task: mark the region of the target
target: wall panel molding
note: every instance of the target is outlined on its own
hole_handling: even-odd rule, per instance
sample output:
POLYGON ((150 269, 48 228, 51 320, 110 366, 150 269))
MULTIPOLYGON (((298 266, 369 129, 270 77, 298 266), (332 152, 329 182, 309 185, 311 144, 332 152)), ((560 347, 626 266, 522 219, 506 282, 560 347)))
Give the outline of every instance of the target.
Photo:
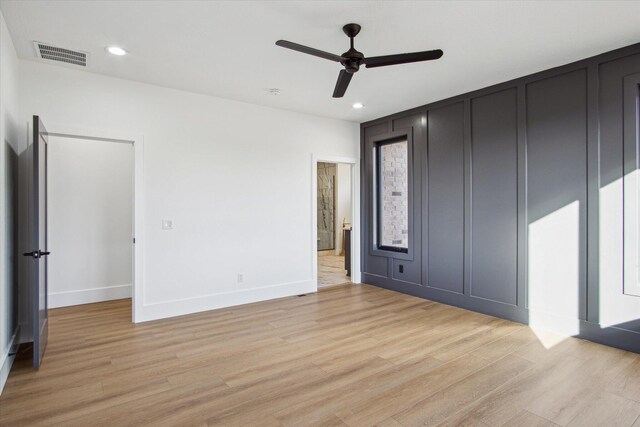
POLYGON ((472 154, 468 164, 472 174, 469 178, 471 210, 470 234, 466 240, 470 249, 470 284, 469 295, 507 304, 517 305, 518 206, 517 133, 517 91, 516 87, 470 99, 470 128, 471 140, 469 146, 472 154))
POLYGON ((424 116, 420 114, 414 114, 372 126, 361 133, 362 191, 362 230, 371 230, 375 220, 374 148, 376 144, 401 137, 407 137, 409 152, 409 168, 408 172, 410 179, 408 189, 410 195, 408 204, 409 212, 409 249, 407 253, 389 251, 378 249, 375 245, 373 232, 362 234, 362 264, 363 272, 367 272, 369 276, 407 283, 420 284, 422 280, 422 233, 423 221, 421 217, 422 209, 422 168, 425 144, 424 116))
MULTIPOLYGON (((361 124, 363 182, 367 182, 370 172, 364 140, 370 136, 396 129, 396 124, 410 119, 420 157, 413 178, 421 197, 413 203, 421 223, 420 236, 414 236, 415 252, 420 254, 421 279, 404 280, 396 274, 400 260, 380 256, 363 261, 363 282, 511 320, 531 324, 638 352, 640 345, 629 345, 629 340, 640 343, 640 298, 623 289, 623 206, 625 202, 623 183, 625 174, 640 173, 640 162, 623 171, 624 128, 637 130, 639 118, 623 111, 624 99, 637 106, 639 94, 624 88, 625 77, 640 75, 640 43, 628 47, 401 112, 361 124)), ((362 244, 367 248, 372 220, 363 223, 362 244)), ((369 189, 364 186, 362 196, 366 202, 369 189)))
POLYGON ((459 102, 429 111, 429 119, 427 159, 429 167, 426 185, 428 189, 428 209, 426 213, 430 232, 428 242, 428 274, 425 285, 434 288, 464 294, 465 248, 465 146, 464 102, 459 102))

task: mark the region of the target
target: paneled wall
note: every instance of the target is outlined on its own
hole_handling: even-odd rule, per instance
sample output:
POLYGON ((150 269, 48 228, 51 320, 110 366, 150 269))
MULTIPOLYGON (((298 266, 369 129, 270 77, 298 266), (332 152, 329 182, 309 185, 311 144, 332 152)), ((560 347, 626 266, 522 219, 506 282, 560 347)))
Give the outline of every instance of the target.
POLYGON ((470 103, 471 119, 471 155, 473 167, 471 171, 471 258, 469 295, 506 304, 517 305, 517 256, 518 196, 517 137, 517 92, 514 87, 472 99, 470 103))
POLYGON ((429 231, 428 246, 429 256, 426 260, 426 282, 436 289, 462 294, 464 290, 464 216, 465 194, 464 155, 464 106, 461 102, 428 111, 428 118, 433 125, 428 127, 427 162, 426 197, 427 203, 426 218, 429 231))
POLYGON ((638 147, 640 76, 640 44, 361 124, 362 168, 362 258, 363 282, 640 352, 640 252, 634 248, 640 247, 640 151, 638 147), (410 246, 408 254, 379 250, 374 244, 375 221, 373 156, 376 143, 406 135, 410 142, 410 246))

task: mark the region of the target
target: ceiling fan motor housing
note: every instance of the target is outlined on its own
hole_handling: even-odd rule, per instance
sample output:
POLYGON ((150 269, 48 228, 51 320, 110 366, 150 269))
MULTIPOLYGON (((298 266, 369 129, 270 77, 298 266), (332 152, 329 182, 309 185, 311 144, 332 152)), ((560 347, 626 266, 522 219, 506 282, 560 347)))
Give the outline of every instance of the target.
POLYGON ((352 48, 348 51, 342 54, 342 57, 347 58, 347 60, 340 63, 346 68, 344 69, 349 73, 354 73, 358 71, 363 59, 364 59, 364 55, 352 48))

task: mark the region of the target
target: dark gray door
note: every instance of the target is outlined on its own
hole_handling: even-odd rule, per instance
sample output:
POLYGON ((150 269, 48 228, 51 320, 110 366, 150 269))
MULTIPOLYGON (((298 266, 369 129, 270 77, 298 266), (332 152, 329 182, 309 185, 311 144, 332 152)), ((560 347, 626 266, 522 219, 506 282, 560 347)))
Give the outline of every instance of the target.
POLYGON ((33 116, 32 169, 31 174, 32 184, 30 188, 29 201, 30 205, 29 232, 31 244, 31 251, 23 255, 30 257, 32 262, 30 269, 30 282, 33 316, 33 363, 36 368, 40 367, 47 342, 48 330, 48 285, 47 281, 48 277, 47 261, 49 256, 47 237, 47 131, 38 116, 33 116))

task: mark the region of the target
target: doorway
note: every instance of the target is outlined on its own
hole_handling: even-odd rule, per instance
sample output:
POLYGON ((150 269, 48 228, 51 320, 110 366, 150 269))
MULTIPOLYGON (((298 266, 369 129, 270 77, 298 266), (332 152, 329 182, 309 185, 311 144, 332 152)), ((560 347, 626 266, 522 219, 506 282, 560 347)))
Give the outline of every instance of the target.
POLYGON ((51 262, 49 270, 49 307, 53 308, 131 298, 133 278, 133 143, 62 136, 50 135, 48 147, 48 177, 49 205, 48 216, 49 232, 48 241, 51 252, 55 254, 55 262, 51 262))
POLYGON ((343 163, 318 161, 316 171, 316 207, 317 211, 316 232, 317 256, 317 284, 318 288, 351 283, 352 236, 353 222, 352 165, 343 163))
POLYGON ((54 125, 48 125, 48 135, 53 149, 51 171, 48 177, 50 182, 51 223, 50 227, 51 245, 57 248, 55 259, 51 259, 51 284, 50 293, 52 308, 110 300, 131 298, 131 318, 134 323, 144 320, 143 281, 143 184, 143 136, 110 131, 54 125), (63 271, 65 264, 70 271, 63 271))

